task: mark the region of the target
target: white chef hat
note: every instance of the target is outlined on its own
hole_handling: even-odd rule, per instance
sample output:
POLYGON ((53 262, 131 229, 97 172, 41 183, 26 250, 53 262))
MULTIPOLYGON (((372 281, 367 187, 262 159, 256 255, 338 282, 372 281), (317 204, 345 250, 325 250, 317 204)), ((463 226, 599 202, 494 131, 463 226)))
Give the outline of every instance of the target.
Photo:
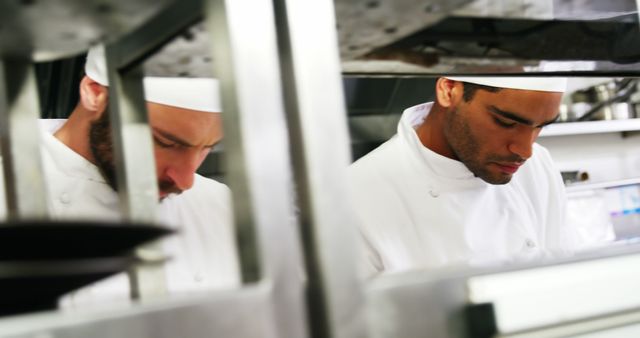
MULTIPOLYGON (((182 108, 214 113, 218 113, 222 112, 219 94, 219 84, 217 80, 212 78, 163 77, 146 77, 143 79, 144 85, 145 101, 152 102, 182 108)), ((86 75, 103 86, 109 86, 107 74, 106 63, 104 56, 104 47, 100 45, 90 49, 86 59, 85 70, 86 75)))
POLYGON ((488 86, 502 88, 539 91, 554 92, 565 92, 567 85, 567 79, 563 77, 451 77, 447 76, 446 78, 451 80, 471 83, 488 86))

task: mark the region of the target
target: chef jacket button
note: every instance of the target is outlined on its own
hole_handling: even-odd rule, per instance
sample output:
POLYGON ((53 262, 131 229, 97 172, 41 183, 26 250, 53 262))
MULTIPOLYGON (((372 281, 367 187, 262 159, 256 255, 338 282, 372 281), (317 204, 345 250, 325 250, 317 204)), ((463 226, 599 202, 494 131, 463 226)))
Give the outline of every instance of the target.
POLYGON ((525 242, 526 247, 531 248, 531 249, 536 247, 536 245, 534 241, 530 239, 526 239, 525 242))
POLYGON ((61 202, 65 204, 69 204, 71 201, 71 199, 68 193, 64 192, 66 193, 62 193, 59 198, 61 202))
POLYGON ((202 274, 198 273, 197 272, 194 276, 194 281, 197 282, 202 282, 204 278, 203 278, 202 274))
POLYGON ((439 197, 439 192, 433 189, 430 189, 429 192, 430 195, 435 198, 439 197))

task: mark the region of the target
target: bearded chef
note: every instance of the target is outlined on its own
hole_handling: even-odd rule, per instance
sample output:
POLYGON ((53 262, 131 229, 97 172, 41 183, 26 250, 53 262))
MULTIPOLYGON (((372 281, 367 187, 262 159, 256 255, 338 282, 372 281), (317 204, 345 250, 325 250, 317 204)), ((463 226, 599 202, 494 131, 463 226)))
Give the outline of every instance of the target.
POLYGON ((566 86, 566 79, 559 78, 507 77, 444 77, 437 80, 435 88, 435 102, 421 104, 407 109, 403 113, 395 136, 353 164, 349 169, 360 230, 366 249, 366 268, 368 273, 437 268, 454 265, 484 265, 568 254, 591 244, 582 239, 572 226, 565 222, 566 194, 562 179, 547 150, 534 142, 544 127, 556 121, 562 96, 566 86))
MULTIPOLYGON (((163 250, 170 259, 165 268, 165 283, 170 294, 222 288, 236 287, 240 282, 229 189, 223 184, 196 174, 198 168, 212 148, 222 137, 221 114, 218 83, 214 78, 145 77, 144 82, 145 97, 153 141, 159 192, 158 217, 161 224, 174 228, 178 233, 163 241, 163 250)), ((122 220, 116 187, 109 116, 107 109, 109 86, 102 46, 89 51, 85 69, 86 74, 80 82, 80 100, 67 120, 41 120, 43 165, 49 198, 48 204, 51 217, 55 219, 80 219, 116 221, 122 220)), ((108 300, 126 300, 129 296, 129 285, 126 276, 122 274, 95 286, 84 289, 67 297, 63 303, 69 305, 108 300)))

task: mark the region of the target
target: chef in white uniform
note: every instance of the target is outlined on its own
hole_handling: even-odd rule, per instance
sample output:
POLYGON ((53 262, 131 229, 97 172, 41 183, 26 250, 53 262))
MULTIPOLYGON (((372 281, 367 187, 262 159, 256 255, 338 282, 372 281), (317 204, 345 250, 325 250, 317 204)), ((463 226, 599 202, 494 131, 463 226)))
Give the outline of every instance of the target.
MULTIPOLYGON (((166 265, 166 281, 170 294, 239 286, 239 271, 232 219, 229 189, 225 185, 194 173, 209 151, 222 137, 218 84, 215 79, 159 78, 144 78, 144 86, 150 125, 152 129, 160 196, 158 212, 160 223, 176 229, 177 233, 163 240, 163 250, 171 259, 166 265)), ((89 54, 85 69, 87 74, 80 83, 80 101, 67 120, 42 120, 42 155, 48 192, 51 217, 55 219, 84 219, 117 221, 121 219, 118 198, 115 188, 107 106, 108 86, 103 55, 98 49, 92 49, 89 54)), ((129 287, 126 276, 122 274, 69 296, 63 303, 69 305, 106 300, 128 299, 129 287)))
POLYGON ((349 167, 359 227, 365 242, 367 273, 400 271, 412 269, 428 269, 454 265, 475 266, 509 262, 566 254, 588 245, 565 220, 566 194, 559 170, 555 167, 547 150, 534 142, 543 127, 555 121, 566 80, 561 78, 451 77, 437 79, 435 102, 418 105, 404 110, 395 136, 349 167))

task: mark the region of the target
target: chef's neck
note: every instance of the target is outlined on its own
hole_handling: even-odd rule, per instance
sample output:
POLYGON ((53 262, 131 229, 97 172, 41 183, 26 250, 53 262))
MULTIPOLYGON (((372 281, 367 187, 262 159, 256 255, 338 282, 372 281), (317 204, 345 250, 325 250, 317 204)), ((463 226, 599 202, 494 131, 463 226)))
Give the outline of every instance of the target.
POLYGON ((62 127, 55 132, 54 136, 72 150, 91 162, 95 164, 95 160, 90 148, 89 135, 90 126, 95 117, 95 112, 88 112, 82 105, 78 104, 62 127))
POLYGON ((416 133, 421 143, 430 150, 446 157, 456 160, 457 158, 447 141, 444 132, 446 121, 446 114, 453 112, 448 112, 445 108, 439 105, 435 102, 423 122, 416 129, 416 133))

